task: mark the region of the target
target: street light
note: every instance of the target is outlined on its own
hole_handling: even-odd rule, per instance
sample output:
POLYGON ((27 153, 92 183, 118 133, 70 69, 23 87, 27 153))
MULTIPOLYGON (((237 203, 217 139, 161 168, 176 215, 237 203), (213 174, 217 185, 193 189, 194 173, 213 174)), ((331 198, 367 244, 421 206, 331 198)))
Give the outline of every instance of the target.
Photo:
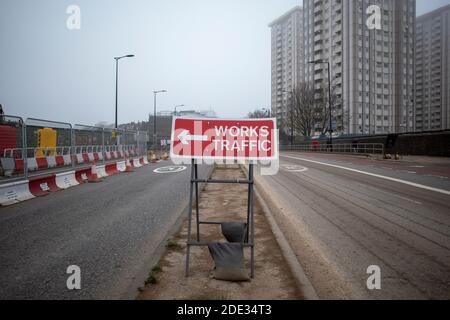
MULTIPOLYGON (((115 128, 117 131, 118 125, 118 63, 120 59, 127 58, 131 58, 136 56, 131 54, 129 55, 127 55, 119 57, 114 57, 114 58, 116 62, 116 85, 115 104, 115 128)), ((117 132, 116 133, 117 135, 117 132)))
POLYGON ((154 119, 153 142, 153 146, 156 153, 156 142, 157 138, 156 131, 156 119, 157 105, 156 107, 157 99, 157 94, 160 93, 165 93, 168 91, 166 90, 160 90, 152 92, 154 93, 154 119))
POLYGON ((319 60, 315 60, 317 61, 310 61, 307 63, 314 64, 327 64, 328 76, 328 85, 329 97, 328 95, 329 101, 329 132, 330 136, 329 143, 330 141, 331 153, 333 150, 333 138, 332 136, 333 132, 332 125, 332 119, 331 92, 331 82, 330 69, 330 65, 329 61, 319 60))
POLYGON ((184 107, 186 106, 183 104, 182 105, 178 105, 174 107, 174 116, 178 115, 177 114, 177 108, 184 107))

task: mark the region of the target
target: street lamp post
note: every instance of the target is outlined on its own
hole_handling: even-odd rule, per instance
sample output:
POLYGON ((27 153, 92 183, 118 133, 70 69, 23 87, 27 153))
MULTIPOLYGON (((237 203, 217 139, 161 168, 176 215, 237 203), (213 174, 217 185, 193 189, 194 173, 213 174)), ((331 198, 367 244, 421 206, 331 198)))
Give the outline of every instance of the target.
POLYGON ((186 106, 183 104, 182 105, 178 105, 174 107, 174 116, 178 115, 177 114, 177 108, 184 107, 186 106))
POLYGON ((331 80, 330 69, 330 65, 329 61, 319 60, 315 60, 317 61, 310 61, 307 63, 314 64, 327 64, 328 76, 328 89, 329 97, 328 95, 329 105, 329 132, 330 138, 329 138, 331 150, 332 153, 333 149, 333 138, 332 133, 333 135, 332 120, 332 111, 331 92, 331 80))
POLYGON ((115 124, 116 134, 117 136, 118 120, 118 63, 120 59, 125 58, 131 58, 135 56, 136 55, 129 54, 131 55, 127 55, 119 57, 114 57, 114 58, 116 62, 116 82, 115 101, 115 124))
POLYGON ((161 90, 157 91, 154 91, 154 119, 153 138, 153 146, 155 153, 156 151, 157 136, 156 131, 156 119, 157 105, 156 107, 157 101, 157 94, 160 93, 165 93, 168 91, 166 90, 161 90))

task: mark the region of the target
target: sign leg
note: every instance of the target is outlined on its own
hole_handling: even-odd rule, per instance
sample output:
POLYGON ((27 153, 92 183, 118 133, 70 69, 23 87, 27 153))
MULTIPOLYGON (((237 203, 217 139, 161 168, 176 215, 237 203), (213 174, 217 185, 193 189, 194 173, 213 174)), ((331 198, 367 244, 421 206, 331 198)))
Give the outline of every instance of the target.
POLYGON ((250 242, 251 240, 251 276, 252 280, 254 278, 255 268, 254 241, 254 199, 253 195, 254 187, 254 180, 253 173, 254 165, 250 163, 249 168, 249 182, 250 180, 249 188, 250 192, 249 193, 249 209, 250 223, 251 229, 250 233, 251 237, 250 242))
POLYGON ((195 186, 196 192, 195 190, 196 200, 196 220, 197 226, 196 224, 197 237, 197 241, 200 242, 200 229, 199 210, 199 196, 198 181, 197 183, 198 177, 198 166, 199 165, 195 164, 195 177, 196 183, 195 181, 195 186))
POLYGON ((189 275, 190 244, 189 243, 191 240, 192 217, 193 192, 194 184, 194 176, 195 178, 194 166, 196 166, 195 161, 196 160, 192 159, 191 167, 191 171, 190 192, 189 202, 188 215, 188 229, 187 244, 186 261, 185 272, 185 276, 188 277, 189 275))

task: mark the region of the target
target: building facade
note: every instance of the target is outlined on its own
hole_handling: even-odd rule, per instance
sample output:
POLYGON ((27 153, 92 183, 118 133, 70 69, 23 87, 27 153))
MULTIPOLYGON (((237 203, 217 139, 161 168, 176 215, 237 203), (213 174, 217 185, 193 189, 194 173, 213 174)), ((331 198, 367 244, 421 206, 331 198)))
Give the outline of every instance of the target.
MULTIPOLYGON (((414 57, 416 0, 303 0, 301 39, 305 49, 298 69, 304 69, 302 81, 313 83, 317 90, 321 90, 328 85, 328 72, 326 63, 308 63, 312 61, 330 62, 331 81, 333 100, 333 130, 341 133, 354 134, 372 134, 414 131, 414 84, 415 80, 414 57), (368 7, 376 4, 381 10, 381 29, 372 29, 366 24, 373 13, 368 13, 368 7)), ((272 92, 274 92, 274 79, 272 79, 272 92)), ((279 75, 273 71, 272 77, 279 75)), ((274 96, 272 102, 274 107, 274 96)))
POLYGON ((302 63, 304 59, 303 36, 303 21, 302 23, 303 12, 301 7, 297 6, 270 24, 272 37, 271 45, 272 59, 271 63, 272 77, 271 91, 272 97, 272 115, 277 117, 281 123, 288 115, 287 109, 290 104, 289 99, 292 99, 289 94, 304 77, 304 71, 302 63))
POLYGON ((416 115, 416 127, 417 131, 424 131, 450 129, 450 18, 450 5, 448 5, 417 18, 416 25, 416 115))

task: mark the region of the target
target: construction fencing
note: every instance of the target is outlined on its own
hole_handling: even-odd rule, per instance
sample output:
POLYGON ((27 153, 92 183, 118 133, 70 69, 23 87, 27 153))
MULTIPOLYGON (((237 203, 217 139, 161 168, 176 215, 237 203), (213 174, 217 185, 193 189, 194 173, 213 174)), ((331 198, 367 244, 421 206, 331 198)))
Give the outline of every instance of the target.
POLYGON ((4 183, 23 179, 27 180, 31 176, 36 176, 65 171, 69 168, 73 169, 98 163, 104 164, 120 159, 130 158, 144 155, 147 150, 148 134, 144 132, 96 127, 85 125, 60 122, 43 119, 28 118, 24 121, 20 116, 0 115, 0 183, 4 183))

